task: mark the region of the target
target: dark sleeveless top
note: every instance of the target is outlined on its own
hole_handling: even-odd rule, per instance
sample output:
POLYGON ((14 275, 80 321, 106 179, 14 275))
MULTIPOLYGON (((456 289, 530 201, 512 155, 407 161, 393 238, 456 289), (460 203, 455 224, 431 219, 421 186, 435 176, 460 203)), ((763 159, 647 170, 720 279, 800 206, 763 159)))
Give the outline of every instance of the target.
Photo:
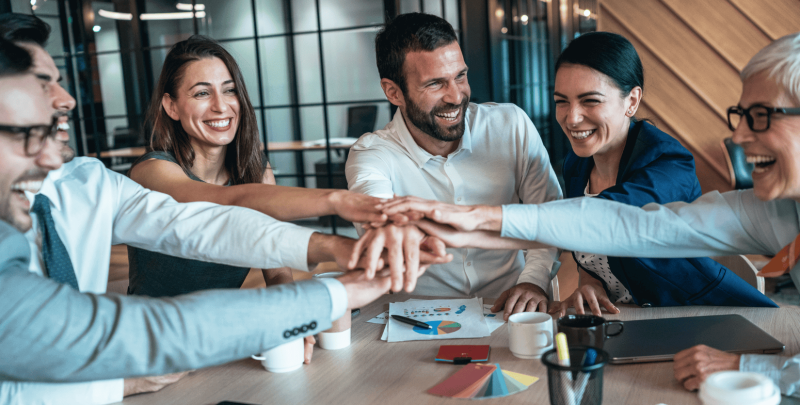
MULTIPOLYGON (((174 296, 201 290, 223 288, 240 288, 244 281, 250 269, 186 259, 176 257, 128 246, 129 272, 129 281, 128 294, 149 296, 153 297, 174 296)), ((177 163, 177 161, 171 153, 159 151, 146 153, 131 166, 150 159, 157 159, 177 163)), ((185 172, 192 180, 203 181, 189 172, 185 172)))

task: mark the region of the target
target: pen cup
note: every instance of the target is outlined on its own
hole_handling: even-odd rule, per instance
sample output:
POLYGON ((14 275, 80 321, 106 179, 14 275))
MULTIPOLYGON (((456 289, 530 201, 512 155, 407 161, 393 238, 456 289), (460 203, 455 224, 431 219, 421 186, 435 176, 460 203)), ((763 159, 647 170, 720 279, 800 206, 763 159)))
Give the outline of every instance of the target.
MULTIPOLYGON (((351 338, 351 311, 347 310, 344 316, 334 321, 330 329, 320 332, 318 336, 319 340, 319 344, 322 349, 329 350, 336 350, 349 347, 351 338)), ((344 272, 329 272, 312 276, 315 278, 336 278, 344 275, 344 272)))
MULTIPOLYGON (((579 365, 563 366, 559 364, 557 350, 553 349, 543 354, 541 361, 547 368, 549 396, 551 405, 590 405, 602 403, 603 369, 609 358, 607 352, 592 347, 598 353, 594 364, 585 366, 579 365)), ((573 361, 580 362, 589 347, 585 346, 575 346, 569 348, 570 357, 573 361)))

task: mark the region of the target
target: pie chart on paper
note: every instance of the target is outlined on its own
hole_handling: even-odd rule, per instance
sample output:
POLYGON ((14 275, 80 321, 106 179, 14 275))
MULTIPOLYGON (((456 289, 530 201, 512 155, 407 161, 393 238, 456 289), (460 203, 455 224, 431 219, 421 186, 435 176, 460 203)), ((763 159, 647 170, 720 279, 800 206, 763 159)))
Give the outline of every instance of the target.
POLYGON ((425 335, 442 335, 446 334, 453 333, 461 329, 461 325, 457 322, 442 320, 444 321, 432 321, 424 322, 432 326, 432 329, 426 329, 415 326, 413 329, 414 332, 425 335))

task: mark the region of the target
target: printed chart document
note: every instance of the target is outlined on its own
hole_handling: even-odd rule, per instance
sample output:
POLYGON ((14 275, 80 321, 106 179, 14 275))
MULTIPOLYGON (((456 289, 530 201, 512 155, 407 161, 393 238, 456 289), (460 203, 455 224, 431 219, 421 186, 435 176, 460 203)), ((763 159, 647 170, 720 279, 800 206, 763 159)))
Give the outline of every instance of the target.
POLYGON ((423 328, 402 323, 392 318, 388 318, 387 329, 387 342, 397 342, 419 340, 432 340, 462 338, 476 338, 490 336, 491 333, 483 314, 483 304, 480 298, 465 299, 412 300, 398 303, 390 303, 389 314, 404 316, 431 325, 431 329, 423 328))

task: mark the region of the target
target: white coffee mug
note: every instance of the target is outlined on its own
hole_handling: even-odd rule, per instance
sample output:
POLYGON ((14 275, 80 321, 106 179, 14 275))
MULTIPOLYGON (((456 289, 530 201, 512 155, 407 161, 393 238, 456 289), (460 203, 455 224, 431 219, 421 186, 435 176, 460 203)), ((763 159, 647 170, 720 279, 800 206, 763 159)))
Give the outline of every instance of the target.
POLYGON ((735 371, 723 371, 712 374, 701 384, 699 398, 704 405, 778 405, 781 401, 780 390, 771 379, 759 373, 735 371))
MULTIPOLYGON (((351 311, 348 309, 342 317, 332 322, 332 325, 330 329, 323 331, 318 334, 318 342, 321 348, 327 350, 336 350, 345 348, 349 346, 351 341, 351 311)), ((328 272, 312 276, 317 279, 322 278, 335 278, 343 276, 345 272, 328 272)))
POLYGON ((256 360, 260 360, 266 370, 275 373, 282 373, 292 371, 302 367, 304 360, 304 339, 296 339, 273 348, 263 353, 259 356, 255 355, 250 357, 256 360))
POLYGON ((510 316, 508 321, 509 343, 509 349, 516 357, 526 359, 536 359, 541 358, 542 354, 553 347, 553 321, 551 316, 545 313, 527 312, 514 314, 510 316))

